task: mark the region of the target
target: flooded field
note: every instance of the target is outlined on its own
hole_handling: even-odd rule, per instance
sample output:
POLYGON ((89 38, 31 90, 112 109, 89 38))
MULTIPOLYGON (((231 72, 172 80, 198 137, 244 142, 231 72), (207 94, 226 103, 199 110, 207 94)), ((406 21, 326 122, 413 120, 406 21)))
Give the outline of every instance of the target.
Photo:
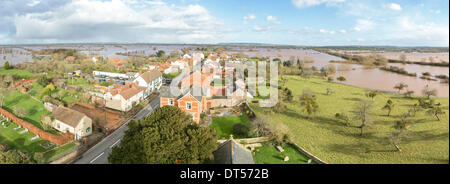
MULTIPOLYGON (((396 66, 404 69, 410 73, 417 73, 417 77, 407 76, 381 70, 376 68, 368 69, 360 65, 332 63, 338 70, 334 77, 344 76, 347 80, 341 83, 360 87, 385 91, 396 91, 392 88, 398 83, 402 82, 408 85, 408 90, 413 90, 416 95, 422 95, 422 91, 425 85, 438 90, 438 97, 449 97, 449 85, 436 81, 425 80, 420 78, 423 72, 429 72, 432 76, 439 75, 444 75, 449 76, 449 67, 426 66, 411 64, 389 63, 389 66, 396 66)), ((10 47, 6 46, 0 46, 0 66, 2 66, 7 59, 11 64, 15 64, 23 62, 33 61, 32 51, 37 51, 43 49, 55 49, 60 48, 71 49, 75 49, 82 53, 91 56, 116 57, 126 58, 128 56, 117 53, 135 52, 147 55, 156 53, 159 50, 163 50, 168 54, 175 50, 181 51, 182 48, 192 48, 192 45, 159 45, 141 44, 107 45, 97 44, 79 45, 71 44, 69 45, 50 45, 14 46, 10 47)), ((314 66, 319 69, 329 64, 331 60, 343 60, 340 58, 316 51, 308 49, 285 49, 263 48, 241 48, 237 47, 226 50, 225 52, 230 54, 237 53, 242 53, 251 57, 269 57, 270 59, 279 58, 283 60, 311 58, 315 59, 314 62, 307 65, 314 66)), ((443 60, 448 61, 449 53, 405 53, 408 60, 419 61, 423 58, 429 59, 429 57, 434 57, 436 62, 443 60)), ((382 54, 389 58, 396 59, 403 53, 394 53, 386 52, 382 54)), ((368 53, 358 53, 363 55, 368 53)))
POLYGON ((408 53, 402 52, 371 52, 367 51, 363 52, 359 51, 341 51, 341 53, 366 56, 374 54, 379 54, 384 56, 388 59, 399 60, 401 55, 405 55, 407 61, 413 61, 417 62, 421 61, 428 62, 434 61, 432 62, 449 62, 449 53, 447 52, 432 53, 412 52, 408 53))
POLYGON ((7 47, 9 46, 0 46, 0 65, 2 66, 6 60, 12 64, 16 64, 24 62, 33 62, 32 51, 36 52, 40 50, 47 49, 73 49, 78 51, 89 56, 101 56, 110 58, 115 57, 125 58, 128 56, 120 54, 121 53, 125 54, 129 52, 136 52, 140 54, 147 55, 154 54, 159 50, 163 50, 168 54, 174 50, 180 50, 184 48, 192 47, 188 45, 161 45, 139 44, 114 45, 92 44, 81 45, 73 44, 69 44, 67 45, 41 45, 19 46, 7 47))
MULTIPOLYGON (((368 69, 360 65, 332 63, 338 69, 334 77, 335 79, 340 76, 344 76, 347 80, 341 83, 371 89, 375 89, 390 92, 396 92, 393 88, 396 84, 402 82, 408 85, 408 90, 413 90, 415 96, 420 96, 425 86, 437 89, 439 97, 449 97, 449 84, 445 84, 438 81, 425 80, 420 78, 423 72, 428 72, 432 75, 444 75, 449 76, 449 68, 447 67, 428 66, 412 64, 389 63, 388 66, 396 66, 404 69, 410 73, 417 73, 417 77, 406 76, 382 70, 376 68, 368 69)), ((340 58, 313 50, 295 49, 271 49, 261 48, 259 49, 254 49, 251 51, 246 50, 229 52, 232 53, 240 52, 251 57, 259 57, 280 58, 283 60, 288 60, 292 57, 299 58, 309 57, 313 58, 315 62, 307 65, 314 66, 319 69, 331 63, 330 60, 344 60, 340 58)), ((441 53, 442 57, 446 56, 448 62, 448 53, 441 53)), ((428 53, 423 53, 424 55, 428 55, 428 53)))

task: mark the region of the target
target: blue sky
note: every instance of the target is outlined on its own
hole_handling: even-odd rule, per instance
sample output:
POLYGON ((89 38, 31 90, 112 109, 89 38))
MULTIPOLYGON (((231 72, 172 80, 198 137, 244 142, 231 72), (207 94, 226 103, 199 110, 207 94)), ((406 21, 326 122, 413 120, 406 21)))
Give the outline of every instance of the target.
POLYGON ((250 42, 301 45, 384 45, 407 46, 449 46, 449 0, 368 0, 364 1, 358 0, 165 0, 13 0, 0 1, 0 44, 91 42, 114 42, 181 43, 210 43, 235 42, 250 42))

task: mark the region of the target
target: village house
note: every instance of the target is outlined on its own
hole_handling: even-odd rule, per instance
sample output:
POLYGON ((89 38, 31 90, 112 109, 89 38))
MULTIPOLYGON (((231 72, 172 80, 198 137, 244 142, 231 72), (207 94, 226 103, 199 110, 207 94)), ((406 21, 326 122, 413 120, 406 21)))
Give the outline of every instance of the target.
POLYGON ((105 105, 108 108, 121 111, 126 112, 130 110, 136 105, 143 101, 144 99, 144 92, 147 88, 139 86, 135 83, 132 83, 128 82, 124 85, 118 84, 114 84, 112 88, 110 87, 104 89, 104 93, 103 97, 105 105))
POLYGON ((110 58, 109 57, 108 62, 112 64, 117 68, 115 69, 119 69, 124 65, 128 63, 128 61, 124 59, 118 58, 120 57, 112 57, 114 58, 110 58))
POLYGON ((64 59, 67 61, 71 62, 75 61, 76 57, 72 56, 68 56, 64 59))
POLYGON ((229 57, 226 53, 222 53, 221 55, 220 53, 220 59, 225 60, 229 59, 229 57))
POLYGON ((148 97, 153 91, 158 90, 159 90, 162 85, 162 75, 160 71, 156 70, 151 70, 141 74, 133 80, 133 83, 137 83, 138 86, 145 88, 145 90, 143 94, 144 98, 148 97))
POLYGON ((169 68, 170 68, 171 65, 167 63, 151 62, 151 64, 150 62, 146 68, 147 71, 155 70, 155 69, 161 72, 167 70, 169 68))
POLYGON ((52 127, 57 130, 64 133, 69 132, 75 135, 75 139, 78 140, 82 138, 91 134, 92 134, 92 119, 80 112, 61 106, 55 108, 50 116, 51 120, 51 127, 52 127))
MULTIPOLYGON (((177 107, 181 110, 192 115, 193 121, 199 124, 200 120, 201 113, 205 112, 208 108, 206 104, 207 100, 206 101, 206 96, 200 95, 195 95, 194 91, 192 90, 189 91, 185 93, 182 93, 182 95, 176 96, 171 93, 169 87, 162 87, 160 93, 161 93, 160 102, 160 106, 163 107, 168 105, 177 107)), ((200 90, 202 89, 198 89, 196 90, 200 90)))

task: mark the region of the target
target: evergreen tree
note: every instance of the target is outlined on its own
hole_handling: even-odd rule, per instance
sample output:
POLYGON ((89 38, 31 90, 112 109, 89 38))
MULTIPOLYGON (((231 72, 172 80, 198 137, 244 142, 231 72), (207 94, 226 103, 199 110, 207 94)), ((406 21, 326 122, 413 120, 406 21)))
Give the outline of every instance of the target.
POLYGON ((9 61, 6 61, 4 64, 4 69, 6 70, 10 69, 10 66, 9 61))
POLYGON ((214 130, 206 127, 201 127, 194 123, 191 116, 177 108, 172 106, 166 106, 157 110, 147 117, 140 121, 134 121, 130 122, 129 127, 119 146, 113 148, 111 154, 108 158, 110 163, 119 164, 169 164, 180 163, 195 164, 204 163, 213 159, 213 151, 217 148, 216 139, 216 135, 214 130))

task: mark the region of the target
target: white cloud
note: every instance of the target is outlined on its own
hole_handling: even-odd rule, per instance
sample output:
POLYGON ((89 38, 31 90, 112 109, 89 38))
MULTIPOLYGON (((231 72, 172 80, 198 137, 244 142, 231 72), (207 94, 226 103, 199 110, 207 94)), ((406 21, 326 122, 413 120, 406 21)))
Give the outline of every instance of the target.
POLYGON ((54 10, 41 13, 30 13, 15 17, 16 35, 16 39, 30 40, 37 39, 41 40, 62 41, 74 41, 79 42, 96 40, 94 41, 135 42, 205 42, 205 39, 214 40, 225 32, 226 28, 203 7, 199 5, 176 6, 168 5, 159 1, 134 2, 129 0, 114 0, 105 2, 96 0, 81 0, 79 1, 74 1, 60 8, 54 10), (140 3, 147 8, 137 9, 131 8, 132 4, 137 5, 136 3, 140 3), (216 29, 221 26, 223 29, 216 29))
POLYGON ((402 9, 402 8, 399 4, 393 3, 389 3, 391 4, 387 4, 383 5, 383 7, 394 11, 401 11, 402 9))
POLYGON ((347 31, 343 29, 338 32, 345 34, 347 33, 347 31))
POLYGON ((391 28, 386 30, 385 38, 386 38, 413 45, 428 45, 430 44, 435 45, 448 46, 449 40, 449 29, 448 25, 441 25, 431 22, 420 23, 416 21, 411 17, 406 16, 400 17, 395 19, 394 24, 391 28))
POLYGON ((27 3, 27 5, 32 7, 40 3, 40 1, 38 0, 32 0, 31 2, 27 3))
POLYGON ((332 30, 328 31, 330 30, 320 29, 319 32, 325 34, 335 34, 336 32, 332 30))
POLYGON ((331 5, 343 2, 345 2, 345 0, 291 0, 295 7, 300 8, 308 7, 313 6, 314 6, 322 4, 331 5))
POLYGON ((271 30, 273 27, 269 26, 255 26, 254 25, 253 30, 259 32, 263 32, 271 30))
POLYGON ((256 16, 252 14, 250 14, 248 15, 243 17, 244 20, 252 20, 256 19, 256 16))
POLYGON ((357 19, 357 23, 355 27, 354 26, 354 30, 358 32, 360 31, 364 31, 369 30, 373 28, 375 24, 373 21, 365 19, 357 19))
POLYGON ((280 24, 281 23, 280 20, 279 22, 277 18, 271 15, 270 15, 266 17, 266 20, 276 24, 280 24))

